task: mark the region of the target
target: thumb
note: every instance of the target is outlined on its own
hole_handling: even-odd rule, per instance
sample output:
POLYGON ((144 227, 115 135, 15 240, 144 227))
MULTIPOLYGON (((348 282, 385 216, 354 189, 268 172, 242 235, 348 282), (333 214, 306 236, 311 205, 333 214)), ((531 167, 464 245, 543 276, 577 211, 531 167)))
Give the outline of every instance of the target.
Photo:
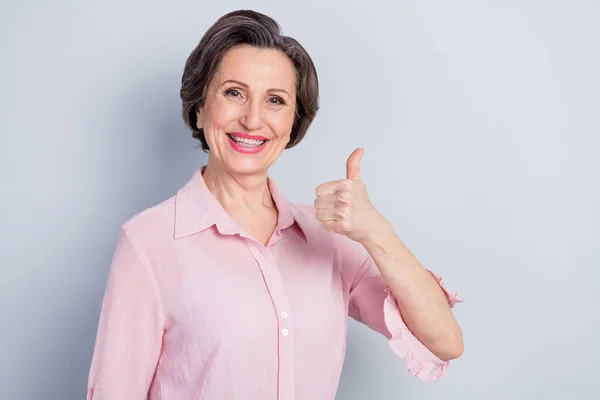
POLYGON ((362 156, 364 152, 364 149, 360 148, 355 149, 348 158, 346 166, 347 175, 347 179, 360 180, 360 161, 362 156))

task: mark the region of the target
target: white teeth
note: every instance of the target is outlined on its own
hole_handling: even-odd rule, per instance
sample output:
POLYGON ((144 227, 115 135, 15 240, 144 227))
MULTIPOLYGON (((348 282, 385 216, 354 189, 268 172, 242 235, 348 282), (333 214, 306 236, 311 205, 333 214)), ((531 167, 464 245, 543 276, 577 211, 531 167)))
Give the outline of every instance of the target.
POLYGON ((265 141, 263 140, 259 140, 243 138, 238 137, 234 135, 230 135, 231 138, 236 142, 240 144, 243 144, 253 146, 258 146, 262 145, 265 141))

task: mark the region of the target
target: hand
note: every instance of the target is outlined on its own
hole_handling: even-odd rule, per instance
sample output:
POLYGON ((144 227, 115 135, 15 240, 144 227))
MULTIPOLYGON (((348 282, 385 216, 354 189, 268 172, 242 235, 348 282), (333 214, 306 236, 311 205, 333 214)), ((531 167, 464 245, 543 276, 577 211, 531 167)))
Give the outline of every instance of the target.
POLYGON ((358 148, 348 157, 346 168, 346 179, 321 184, 316 190, 317 199, 315 200, 316 218, 321 222, 324 229, 330 232, 341 234, 361 243, 370 238, 371 234, 377 231, 378 227, 385 221, 381 215, 370 202, 366 188, 360 177, 360 160, 365 150, 358 148))

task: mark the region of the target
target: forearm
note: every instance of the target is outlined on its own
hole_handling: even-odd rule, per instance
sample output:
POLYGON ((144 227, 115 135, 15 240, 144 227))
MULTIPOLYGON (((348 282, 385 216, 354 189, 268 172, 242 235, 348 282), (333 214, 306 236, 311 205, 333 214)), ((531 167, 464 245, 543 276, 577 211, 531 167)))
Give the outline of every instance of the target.
POLYGON ((373 259, 391 291, 397 300, 402 317, 407 326, 416 337, 433 353, 439 358, 445 361, 459 357, 463 348, 462 332, 450 309, 446 296, 438 283, 413 255, 395 232, 387 220, 381 217, 381 222, 376 224, 376 228, 368 238, 361 242, 373 259))

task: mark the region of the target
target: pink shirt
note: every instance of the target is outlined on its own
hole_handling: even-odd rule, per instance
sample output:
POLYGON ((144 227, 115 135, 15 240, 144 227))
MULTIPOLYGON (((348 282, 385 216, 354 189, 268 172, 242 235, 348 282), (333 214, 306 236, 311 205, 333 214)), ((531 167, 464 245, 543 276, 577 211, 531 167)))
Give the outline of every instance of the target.
MULTIPOLYGON (((230 399, 269 400, 304 400, 333 399, 337 390, 345 352, 348 315, 387 337, 392 350, 406 360, 409 371, 422 380, 436 379, 445 375, 448 363, 440 360, 415 338, 403 322, 397 304, 372 259, 362 245, 344 237, 326 232, 315 218, 313 205, 293 205, 284 198, 271 177, 267 180, 279 212, 278 224, 267 245, 262 245, 240 229, 205 185, 200 168, 175 196, 134 216, 121 226, 120 237, 113 257, 103 301, 88 385, 87 400, 144 400, 148 394, 150 400, 230 399)), ((462 299, 445 289, 439 276, 432 273, 444 289, 451 307, 462 299)))

